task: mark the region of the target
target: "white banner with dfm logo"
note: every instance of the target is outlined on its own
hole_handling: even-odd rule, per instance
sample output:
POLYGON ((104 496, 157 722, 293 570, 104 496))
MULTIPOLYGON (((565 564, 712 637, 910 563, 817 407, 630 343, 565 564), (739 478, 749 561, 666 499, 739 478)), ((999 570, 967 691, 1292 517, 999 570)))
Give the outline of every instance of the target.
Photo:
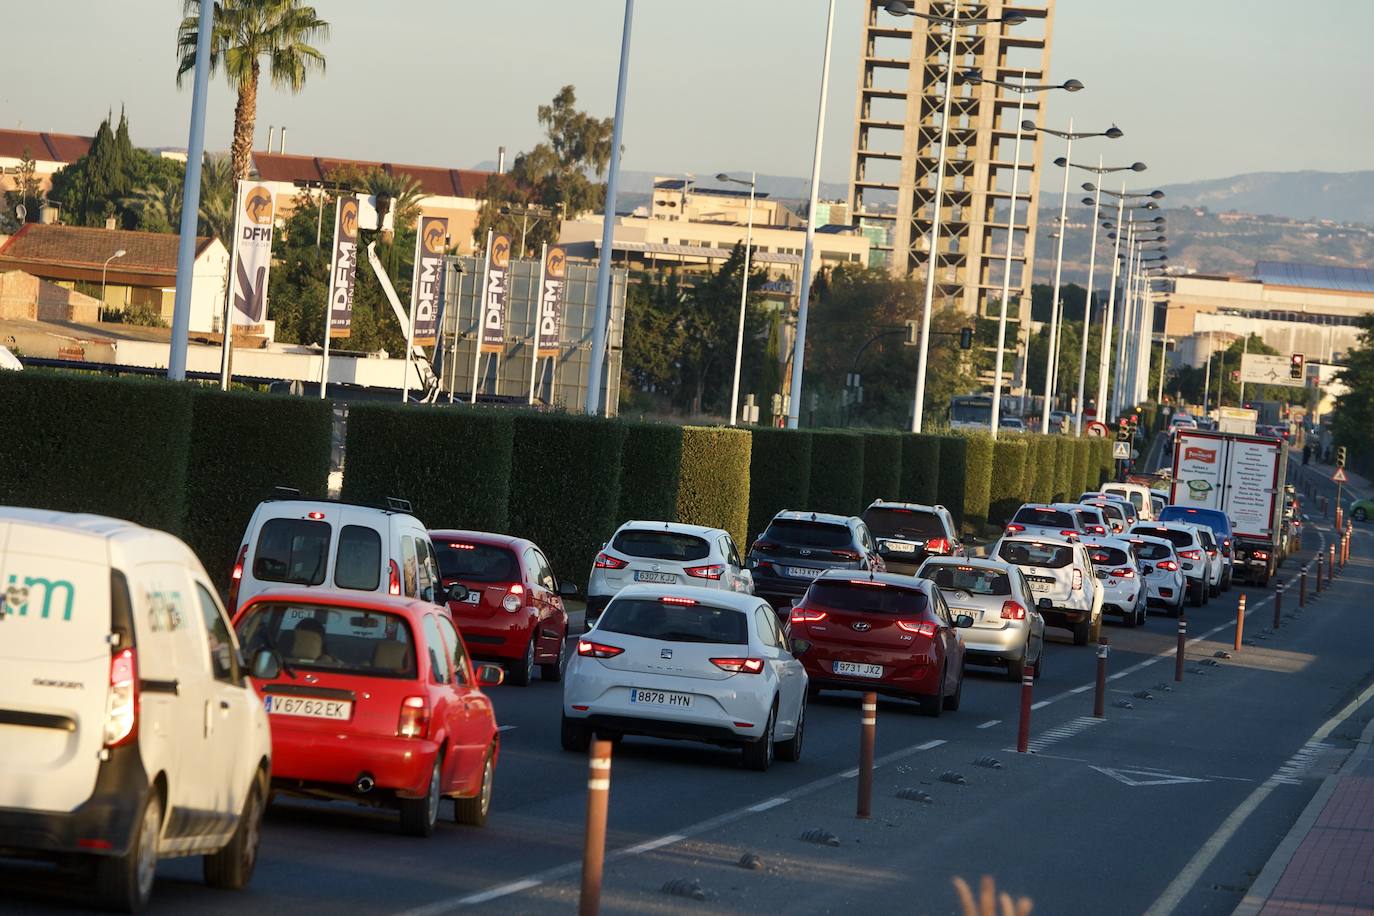
POLYGON ((234 265, 231 283, 232 323, 237 327, 261 329, 265 326, 268 276, 271 260, 275 199, 270 187, 263 184, 240 182, 236 205, 233 259, 234 265))

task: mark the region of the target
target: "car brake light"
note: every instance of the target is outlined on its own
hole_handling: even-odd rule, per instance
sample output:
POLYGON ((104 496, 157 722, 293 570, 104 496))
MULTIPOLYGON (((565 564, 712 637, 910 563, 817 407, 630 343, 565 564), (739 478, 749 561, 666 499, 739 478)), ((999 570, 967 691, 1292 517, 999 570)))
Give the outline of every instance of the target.
POLYGON ((1104 535, 1106 534, 1106 529, 1104 525, 1089 525, 1089 530, 1095 534, 1104 535))
POLYGON ((1200 550, 1194 549, 1186 549, 1178 552, 1180 557, 1190 560, 1200 560, 1202 555, 1200 550))
POLYGON ((325 513, 318 511, 312 511, 307 513, 307 517, 311 520, 321 520, 325 518, 325 513))
POLYGON ((941 537, 928 540, 925 545, 927 551, 942 553, 948 553, 950 549, 950 542, 945 538, 941 537))
POLYGON ((603 552, 598 554, 594 564, 595 568, 608 569, 621 569, 627 567, 629 562, 603 552))
POLYGON ((842 549, 831 550, 832 555, 839 559, 851 561, 856 561, 861 558, 861 554, 855 551, 842 549))
POLYGON ((243 544, 232 572, 227 612, 232 616, 236 611, 248 546, 243 544))
POLYGON ((1076 530, 1068 529, 1063 529, 1058 533, 1062 536, 1066 538, 1073 537, 1077 536, 1078 532, 1076 530))
POLYGON ((672 605, 685 606, 694 606, 698 603, 695 599, 667 596, 659 599, 660 603, 672 605))
POLYGON ((1110 571, 1110 576, 1117 578, 1134 578, 1135 574, 1134 569, 1127 567, 1122 568, 1117 568, 1110 571))
POLYGON ((937 631, 937 624, 927 621, 915 621, 897 620, 896 624, 898 628, 908 632, 916 634, 926 638, 934 638, 937 631))
POLYGON ((822 622, 828 618, 828 613, 824 611, 809 609, 801 606, 797 606, 792 609, 790 620, 792 625, 815 623, 822 622))
POLYGON ((122 650, 111 656, 103 740, 104 748, 114 748, 128 743, 136 738, 140 700, 137 664, 135 649, 131 647, 122 650))
POLYGON ((395 560, 391 560, 389 564, 388 585, 388 593, 391 595, 401 595, 401 589, 400 572, 395 560))
POLYGON ((1009 534, 1015 534, 1024 531, 1025 527, 1018 524, 1010 523, 1006 525, 1005 531, 1009 534))
POLYGON ((1074 569, 1072 572, 1072 590, 1081 590, 1083 585, 1083 578, 1082 571, 1078 569, 1074 569))
POLYGON ((605 659, 614 657, 625 651, 621 648, 586 640, 579 640, 577 650, 580 656, 605 659))
POLYGON ((737 673, 758 674, 762 672, 764 666, 762 658, 730 658, 711 658, 710 661, 719 668, 728 672, 737 673))
POLYGON ((422 696, 408 696, 402 701, 397 732, 398 736, 410 738, 423 737, 427 732, 429 715, 426 698, 422 696))
POLYGON ((1176 571, 1178 567, 1177 563, 1171 560, 1163 560, 1156 564, 1157 568, 1169 571, 1176 571))
POLYGON ((711 565, 688 567, 684 570, 688 576, 704 579, 715 580, 719 580, 723 575, 725 568, 723 564, 711 564, 711 565))
POLYGON ((502 598, 502 606, 507 612, 514 613, 522 607, 523 601, 524 588, 522 584, 518 583, 514 583, 508 587, 508 593, 502 598))
POLYGON ((1252 553, 1252 557, 1255 559, 1266 560, 1269 558, 1268 552, 1264 551, 1257 550, 1252 553))
POLYGON ((1001 610, 1001 615, 1002 619, 1019 620, 1025 619, 1026 613, 1026 608, 1018 602, 1013 600, 1008 600, 1003 603, 1001 610))

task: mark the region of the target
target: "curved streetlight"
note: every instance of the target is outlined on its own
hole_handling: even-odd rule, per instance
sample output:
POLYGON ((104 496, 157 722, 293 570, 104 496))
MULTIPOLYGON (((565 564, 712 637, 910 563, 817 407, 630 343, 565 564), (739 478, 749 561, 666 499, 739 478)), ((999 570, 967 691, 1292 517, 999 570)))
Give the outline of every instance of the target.
POLYGON ((735 426, 737 422, 742 353, 751 256, 752 234, 757 173, 752 171, 749 180, 735 178, 725 173, 720 173, 715 176, 718 181, 743 185, 749 187, 749 198, 747 224, 737 332, 736 350, 734 362, 729 426, 735 426))
POLYGON ((958 3, 956 2, 953 16, 944 16, 918 12, 911 8, 910 4, 901 0, 890 0, 884 7, 885 11, 892 15, 901 16, 912 16, 928 21, 954 26, 960 24, 967 26, 975 26, 994 23, 1002 23, 1008 25, 1017 25, 1025 22, 1026 18, 1023 14, 1014 13, 995 18, 973 17, 958 18, 958 3))
POLYGON ((1076 168, 1092 172, 1099 175, 1122 171, 1144 172, 1148 166, 1142 162, 1135 162, 1128 165, 1108 167, 1104 166, 1101 162, 1096 166, 1070 162, 1066 157, 1058 157, 1053 161, 1056 166, 1076 168))
POLYGON ((106 287, 107 269, 111 261, 115 259, 124 257, 127 253, 125 249, 117 249, 110 257, 106 259, 102 267, 102 293, 100 310, 102 314, 106 304, 106 287))

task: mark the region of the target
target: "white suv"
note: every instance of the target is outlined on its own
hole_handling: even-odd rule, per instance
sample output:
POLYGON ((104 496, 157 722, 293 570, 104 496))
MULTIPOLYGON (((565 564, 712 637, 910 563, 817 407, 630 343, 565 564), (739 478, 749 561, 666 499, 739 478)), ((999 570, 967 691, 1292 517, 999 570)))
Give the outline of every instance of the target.
POLYGON ((745 567, 731 535, 724 530, 689 524, 652 521, 628 521, 620 527, 595 559, 587 587, 586 623, 589 628, 614 596, 624 587, 635 584, 666 586, 683 585, 727 590, 752 595, 754 591, 752 572, 745 567))
POLYGON ((1076 540, 1027 537, 1007 535, 997 542, 990 555, 1019 567, 1029 583, 1040 612, 1047 624, 1071 630, 1075 645, 1085 645, 1100 634, 1103 595, 1092 562, 1082 543, 1076 540))
POLYGON ((1146 536, 1164 538, 1173 544, 1192 606, 1199 607, 1209 601, 1212 564, 1195 525, 1181 522, 1143 522, 1131 527, 1128 536, 1146 536))
POLYGON ((1086 534, 1079 517, 1074 510, 1079 506, 1027 503, 1022 505, 1007 524, 1005 530, 1007 536, 1044 537, 1056 539, 1079 538, 1086 534))
POLYGON ((202 855, 207 884, 239 889, 248 883, 254 868, 270 770, 271 742, 266 714, 241 665, 236 638, 208 576, 192 552, 174 536, 108 518, 0 506, 0 583, 6 583, 0 616, 0 855, 90 860, 101 904, 134 912, 149 902, 158 857, 202 855))
POLYGON ((1135 551, 1136 545, 1124 538, 1098 537, 1083 542, 1103 588, 1103 612, 1119 616, 1127 628, 1145 624, 1147 617, 1147 587, 1135 551))
POLYGON ((1187 593, 1186 582, 1172 543, 1168 539, 1139 535, 1132 535, 1127 538, 1134 546, 1147 590, 1146 601, 1164 608, 1169 617, 1178 617, 1182 611, 1187 593))

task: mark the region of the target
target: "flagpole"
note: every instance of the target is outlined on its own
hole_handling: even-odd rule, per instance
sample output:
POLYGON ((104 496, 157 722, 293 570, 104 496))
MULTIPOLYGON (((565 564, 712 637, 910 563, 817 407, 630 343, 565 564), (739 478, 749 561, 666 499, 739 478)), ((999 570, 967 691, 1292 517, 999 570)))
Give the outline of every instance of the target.
POLYGON ((543 242, 541 252, 538 279, 532 306, 531 351, 531 365, 529 391, 527 404, 533 405, 534 400, 536 370, 539 362, 539 336, 543 315, 545 274, 547 262, 548 248, 547 242, 543 242))
MULTIPOLYGON (((326 399, 327 395, 328 373, 332 326, 332 313, 336 263, 335 259, 338 253, 341 207, 336 206, 335 230, 330 259, 330 274, 327 299, 325 303, 323 324, 324 328, 323 353, 320 393, 320 399, 326 399)), ((321 221, 325 195, 323 193, 319 204, 320 208, 319 218, 321 221)))
POLYGON ((470 403, 475 405, 477 397, 478 379, 481 352, 482 318, 488 275, 493 234, 493 230, 489 229, 484 253, 483 270, 475 289, 474 326, 474 349, 472 387, 470 403))
POLYGON ((230 351, 232 339, 232 314, 234 293, 237 277, 238 255, 238 245, 240 233, 240 220, 243 212, 242 199, 242 181, 235 179, 235 216, 229 273, 229 280, 223 312, 222 327, 222 346, 220 380, 220 391, 227 391, 229 386, 230 360, 230 351))

